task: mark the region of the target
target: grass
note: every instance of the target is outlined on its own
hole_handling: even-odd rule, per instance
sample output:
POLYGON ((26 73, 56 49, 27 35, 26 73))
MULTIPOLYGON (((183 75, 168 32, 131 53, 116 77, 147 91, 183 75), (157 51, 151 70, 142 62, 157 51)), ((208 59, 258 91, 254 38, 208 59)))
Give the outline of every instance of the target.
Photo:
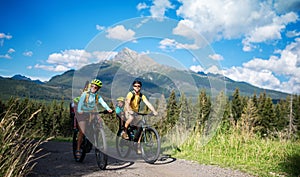
POLYGON ((43 139, 35 140, 33 137, 39 133, 37 132, 32 132, 28 131, 27 124, 34 116, 40 112, 40 110, 38 110, 31 115, 22 125, 16 126, 15 124, 16 120, 18 120, 20 115, 15 114, 11 109, 7 109, 9 110, 1 116, 0 129, 0 176, 7 177, 15 176, 17 177, 26 176, 32 169, 35 165, 34 161, 39 158, 35 155, 40 151, 39 146, 47 140, 43 139))
POLYGON ((228 167, 232 169, 236 169, 257 176, 293 176, 298 177, 300 174, 300 141, 295 142, 280 140, 261 139, 261 138, 254 136, 249 136, 235 130, 226 134, 219 132, 205 145, 201 144, 201 138, 202 140, 201 133, 195 134, 182 145, 181 150, 182 151, 175 154, 176 157, 196 161, 203 164, 217 165, 223 167, 228 167))

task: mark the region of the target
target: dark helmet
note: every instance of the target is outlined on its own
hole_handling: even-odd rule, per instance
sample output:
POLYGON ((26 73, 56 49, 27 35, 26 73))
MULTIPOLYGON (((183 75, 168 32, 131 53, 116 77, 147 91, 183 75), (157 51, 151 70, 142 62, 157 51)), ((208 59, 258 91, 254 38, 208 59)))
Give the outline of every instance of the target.
POLYGON ((142 82, 138 80, 134 80, 136 81, 133 81, 132 86, 135 84, 139 84, 142 88, 142 82))

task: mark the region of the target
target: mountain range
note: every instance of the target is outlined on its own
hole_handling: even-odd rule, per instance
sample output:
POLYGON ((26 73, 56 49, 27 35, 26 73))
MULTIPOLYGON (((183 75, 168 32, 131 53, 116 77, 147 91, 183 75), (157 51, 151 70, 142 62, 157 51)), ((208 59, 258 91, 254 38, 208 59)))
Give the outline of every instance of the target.
POLYGON ((123 96, 130 90, 132 81, 136 78, 142 80, 144 93, 153 97, 163 94, 167 97, 173 89, 178 95, 183 93, 187 96, 196 98, 200 90, 204 89, 210 94, 214 95, 221 91, 225 92, 228 96, 232 95, 237 87, 242 95, 251 96, 255 93, 257 95, 264 92, 273 99, 276 100, 287 97, 287 93, 259 88, 244 82, 237 82, 221 75, 213 74, 207 74, 200 72, 196 73, 185 69, 181 69, 158 63, 155 60, 144 54, 140 54, 128 48, 124 48, 116 55, 111 59, 87 65, 77 70, 70 70, 60 75, 53 76, 48 82, 42 82, 38 80, 33 80, 21 75, 16 75, 11 78, 0 77, 0 98, 5 100, 12 96, 23 97, 28 97, 34 99, 50 101, 56 99, 64 99, 68 100, 80 94, 80 90, 84 85, 87 80, 97 77, 103 82, 103 86, 100 91, 103 96, 107 98, 114 98, 119 96, 123 96))

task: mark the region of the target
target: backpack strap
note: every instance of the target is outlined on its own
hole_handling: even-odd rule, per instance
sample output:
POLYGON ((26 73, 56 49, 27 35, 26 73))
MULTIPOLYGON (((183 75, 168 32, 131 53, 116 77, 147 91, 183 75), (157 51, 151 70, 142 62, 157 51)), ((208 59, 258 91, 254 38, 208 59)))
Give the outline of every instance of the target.
POLYGON ((85 100, 85 104, 89 103, 88 102, 89 97, 90 93, 88 92, 86 92, 85 100))
MULTIPOLYGON (((89 103, 88 102, 89 96, 90 96, 90 92, 86 92, 85 100, 85 104, 89 103)), ((97 105, 99 101, 99 96, 96 92, 95 99, 95 104, 97 105)))
POLYGON ((99 101, 99 96, 96 92, 95 101, 96 106, 97 105, 99 101))

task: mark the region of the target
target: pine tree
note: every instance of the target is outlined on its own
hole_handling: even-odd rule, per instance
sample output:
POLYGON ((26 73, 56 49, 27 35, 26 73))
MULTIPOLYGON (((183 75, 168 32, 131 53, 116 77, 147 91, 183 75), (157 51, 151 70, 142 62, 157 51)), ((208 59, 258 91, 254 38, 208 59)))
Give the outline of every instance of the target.
POLYGON ((167 130, 169 130, 173 128, 177 122, 179 118, 179 110, 176 99, 175 91, 173 90, 170 95, 167 105, 167 121, 168 125, 167 130))
POLYGON ((157 107, 156 109, 159 114, 158 116, 151 119, 149 121, 157 130, 160 136, 161 136, 166 132, 167 118, 167 106, 165 96, 162 94, 158 102, 157 107))
POLYGON ((255 105, 255 104, 253 101, 253 99, 248 99, 247 104, 244 108, 242 113, 241 118, 238 122, 238 126, 242 132, 243 132, 249 135, 253 134, 255 130, 255 127, 256 123, 259 119, 257 108, 255 105))
POLYGON ((233 95, 231 107, 232 114, 236 125, 237 119, 238 121, 241 117, 242 111, 243 109, 242 100, 239 94, 239 90, 240 89, 236 88, 234 93, 233 95))
POLYGON ((288 120, 287 118, 289 113, 288 110, 288 105, 286 101, 282 99, 275 105, 275 113, 276 117, 275 115, 276 121, 275 119, 276 125, 277 126, 275 126, 278 131, 282 131, 286 128, 288 124, 288 120))
POLYGON ((295 136, 296 134, 299 138, 300 136, 300 95, 294 95, 293 100, 293 112, 294 120, 295 132, 295 136))
POLYGON ((270 132, 272 132, 274 131, 275 123, 275 116, 274 109, 272 101, 273 100, 269 97, 268 97, 265 102, 265 104, 262 110, 261 117, 261 125, 262 129, 261 130, 261 134, 264 136, 268 136, 270 132))
POLYGON ((194 122, 192 120, 193 116, 192 118, 192 111, 191 107, 192 107, 189 103, 186 97, 185 96, 184 92, 183 94, 181 94, 179 105, 180 108, 179 121, 182 127, 183 126, 186 130, 186 128, 190 128, 191 127, 190 122, 194 122))
POLYGON ((196 106, 196 110, 198 110, 197 119, 197 125, 195 125, 200 127, 203 126, 205 121, 207 120, 210 113, 211 105, 210 99, 207 96, 205 90, 202 90, 199 95, 198 100, 198 104, 196 106))
POLYGON ((224 92, 220 92, 218 96, 212 101, 212 104, 210 114, 205 122, 205 129, 204 134, 207 135, 212 136, 216 131, 219 127, 221 121, 222 121, 225 109, 226 103, 226 98, 224 92))

